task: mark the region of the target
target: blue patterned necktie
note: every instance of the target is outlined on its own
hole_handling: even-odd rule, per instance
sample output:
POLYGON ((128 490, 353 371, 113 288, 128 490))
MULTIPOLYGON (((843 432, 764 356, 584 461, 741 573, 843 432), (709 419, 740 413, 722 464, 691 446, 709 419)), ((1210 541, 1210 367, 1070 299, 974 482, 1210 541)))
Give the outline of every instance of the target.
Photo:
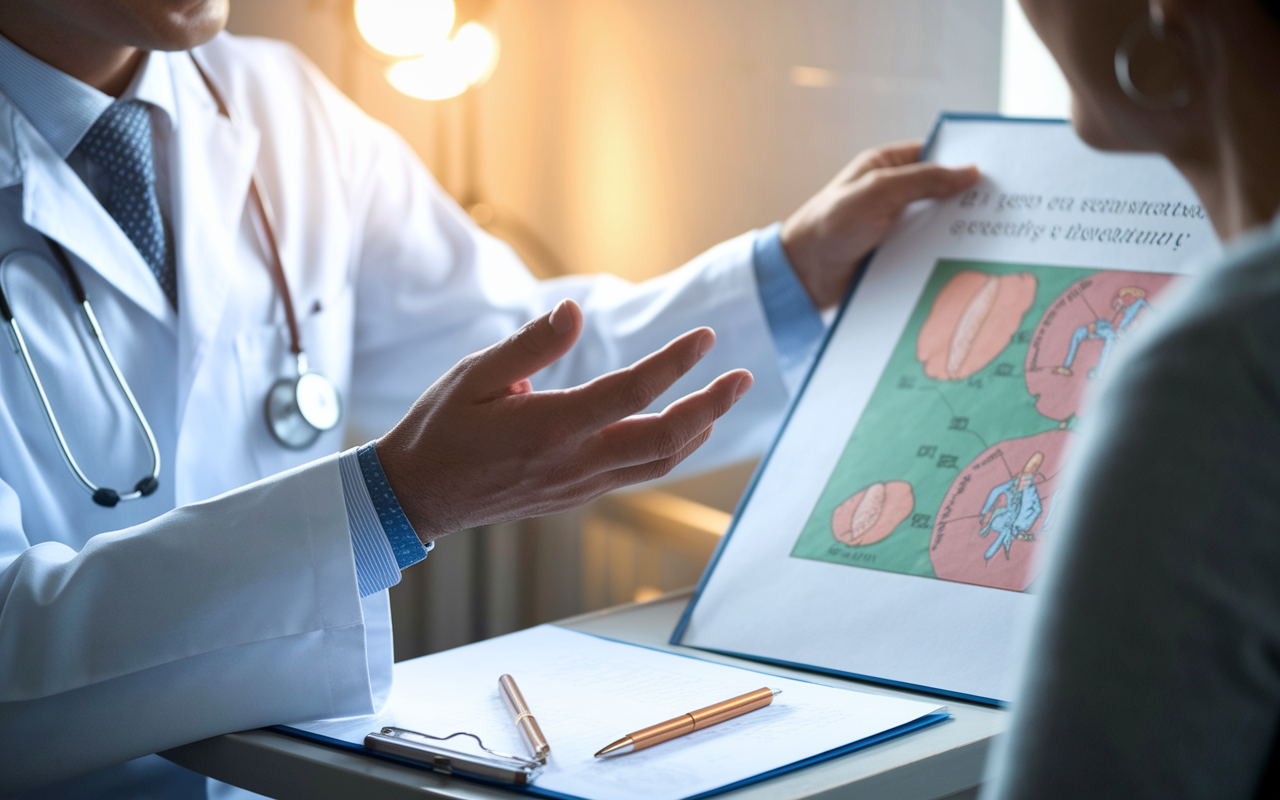
POLYGON ((115 101, 97 120, 76 147, 76 151, 92 162, 109 177, 109 187, 103 202, 104 208, 124 232, 151 269, 172 306, 177 308, 177 277, 173 249, 169 244, 156 193, 150 116, 142 101, 115 101))

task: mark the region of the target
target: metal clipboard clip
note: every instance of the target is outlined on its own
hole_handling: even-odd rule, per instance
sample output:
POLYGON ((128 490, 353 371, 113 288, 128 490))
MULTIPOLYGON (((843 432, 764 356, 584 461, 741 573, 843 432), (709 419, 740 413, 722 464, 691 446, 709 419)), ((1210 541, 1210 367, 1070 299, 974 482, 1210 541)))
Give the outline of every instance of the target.
POLYGON ((368 749, 424 764, 436 772, 444 774, 456 773, 481 779, 522 786, 530 785, 545 766, 545 759, 536 760, 500 753, 485 746, 479 736, 466 732, 456 732, 445 737, 437 737, 410 730, 393 727, 383 727, 380 732, 367 734, 363 744, 368 749), (460 752, 437 744, 460 736, 473 738, 487 755, 460 752))

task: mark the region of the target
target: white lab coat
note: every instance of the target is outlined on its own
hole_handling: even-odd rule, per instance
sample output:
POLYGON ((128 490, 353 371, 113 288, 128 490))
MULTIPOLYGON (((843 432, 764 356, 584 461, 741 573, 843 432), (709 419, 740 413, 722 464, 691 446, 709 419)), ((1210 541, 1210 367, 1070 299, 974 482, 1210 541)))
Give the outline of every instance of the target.
POLYGON ((217 734, 264 725, 374 711, 388 690, 392 653, 386 593, 359 600, 336 456, 345 432, 331 432, 302 454, 282 449, 269 436, 261 411, 268 386, 288 371, 287 335, 246 194, 254 164, 277 213, 277 233, 312 365, 335 381, 346 402, 348 436, 372 437, 389 428, 424 389, 464 355, 493 343, 565 296, 576 298, 586 313, 585 333, 572 354, 534 379, 536 388, 572 385, 635 360, 692 326, 711 325, 720 336, 713 353, 656 406, 732 367, 750 368, 757 384, 691 461, 704 466, 761 452, 788 397, 752 277, 750 236, 728 242, 671 274, 637 286, 606 276, 536 282, 506 246, 480 231, 434 182, 402 139, 360 113, 294 51, 280 44, 221 35, 198 53, 241 119, 236 127, 220 115, 186 54, 155 54, 170 59, 179 118, 168 156, 182 313, 175 315, 139 254, 79 180, 7 99, 0 95, 0 256, 25 249, 46 255, 7 269, 4 283, 73 451, 92 481, 126 491, 149 470, 149 452, 95 351, 40 234, 56 239, 70 254, 122 370, 154 427, 164 462, 157 494, 107 510, 93 504, 65 466, 18 356, 0 345, 0 791, 35 786, 217 734))

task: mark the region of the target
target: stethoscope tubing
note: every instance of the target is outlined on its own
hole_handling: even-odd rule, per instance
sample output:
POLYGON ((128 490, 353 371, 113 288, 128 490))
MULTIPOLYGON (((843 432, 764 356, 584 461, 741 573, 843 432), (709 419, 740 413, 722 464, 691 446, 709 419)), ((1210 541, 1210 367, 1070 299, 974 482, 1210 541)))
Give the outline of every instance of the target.
MULTIPOLYGON (((282 301, 290 337, 290 351, 296 359, 299 379, 277 381, 293 393, 277 413, 273 403, 276 387, 268 394, 266 408, 268 428, 280 444, 290 449, 306 449, 323 432, 332 429, 341 417, 341 399, 335 388, 322 375, 310 372, 275 231, 273 210, 265 193, 260 190, 256 166, 250 177, 249 195, 258 212, 260 234, 265 240, 271 276, 282 301), (323 390, 318 395, 322 400, 320 407, 331 411, 322 418, 309 417, 305 408, 317 409, 315 404, 304 407, 299 395, 303 377, 314 376, 308 386, 312 400, 317 398, 317 377, 323 390)), ((122 500, 132 500, 147 496, 156 490, 161 469, 161 454, 153 430, 112 354, 86 293, 61 245, 46 235, 45 240, 62 270, 116 384, 125 398, 151 451, 152 467, 150 474, 138 482, 131 492, 123 493, 94 484, 82 470, 71 451, 35 366, 19 323, 4 292, 0 274, 0 317, 8 323, 15 345, 37 394, 44 415, 57 442, 61 455, 76 479, 100 506, 112 507, 122 500)), ((191 60, 222 114, 235 126, 238 118, 192 52, 191 60)), ((28 251, 16 251, 0 259, 0 273, 13 258, 28 251)), ((33 252, 35 258, 45 258, 33 252)))
MULTIPOLYGON (((40 407, 58 444, 59 451, 81 487, 96 498, 102 491, 102 487, 90 480, 74 457, 49 400, 49 396, 27 346, 27 339, 22 334, 22 326, 13 314, 6 314, 19 354, 27 368, 27 375, 40 398, 40 407)), ((129 405, 133 418, 147 441, 147 447, 151 449, 151 481, 160 480, 160 447, 144 413, 117 364, 91 306, 80 292, 79 305, 93 333, 93 337, 111 373, 111 377, 129 405)), ((141 487, 148 479, 143 479, 128 493, 116 493, 117 500, 131 500, 146 496, 141 487)))
MULTIPOLYGON (((119 493, 94 484, 82 470, 71 451, 33 361, 19 322, 8 303, 2 286, 0 286, 0 309, 9 325, 18 352, 38 396, 43 413, 58 444, 61 455, 78 482, 100 505, 112 505, 121 500, 133 500, 153 492, 161 470, 161 453, 152 429, 122 373, 112 353, 85 293, 59 244, 45 237, 54 252, 103 357, 115 382, 128 402, 136 423, 146 439, 151 453, 152 468, 148 477, 139 481, 131 492, 119 493), (113 495, 115 500, 103 502, 113 495)), ((7 256, 0 263, 0 272, 11 259, 25 252, 18 251, 7 256)), ((30 253, 34 258, 44 258, 38 254, 30 253)))
MULTIPOLYGON (((299 359, 301 373, 306 371, 306 362, 301 335, 275 232, 276 222, 274 211, 267 196, 261 188, 256 164, 250 175, 249 189, 250 199, 257 207, 261 224, 259 231, 265 240, 267 254, 269 258, 268 268, 276 288, 280 294, 290 336, 290 352, 299 359)), ((189 53, 191 60, 197 72, 209 91, 219 111, 234 127, 239 124, 238 114, 230 104, 224 100, 223 96, 193 53, 189 53)))

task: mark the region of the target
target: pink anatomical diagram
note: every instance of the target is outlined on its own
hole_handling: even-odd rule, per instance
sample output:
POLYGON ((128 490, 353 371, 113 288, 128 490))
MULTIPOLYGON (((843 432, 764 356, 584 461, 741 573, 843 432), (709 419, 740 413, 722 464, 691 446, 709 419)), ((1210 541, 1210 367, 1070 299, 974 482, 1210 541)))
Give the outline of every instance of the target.
POLYGON ((1035 276, 1029 273, 998 275, 972 270, 958 272, 945 284, 937 296, 917 338, 917 358, 924 366, 925 374, 937 380, 963 380, 985 367, 1008 345, 1020 326, 1024 315, 1033 303, 1037 284, 1035 276))
POLYGON ((1059 428, 1035 435, 1003 441, 985 450, 957 476, 939 508, 929 546, 930 560, 937 578, 1013 591, 1024 591, 1034 579, 1038 552, 1046 538, 1051 536, 1061 511, 1058 495, 1063 457, 1073 433, 1059 428))
POLYGON ((1032 335, 1026 358, 1025 373, 1028 392, 1036 398, 1036 410, 1050 419, 1065 421, 1085 413, 1089 385, 1109 369, 1114 347, 1158 311, 1157 295, 1175 280, 1175 276, 1161 273, 1122 272, 1100 272, 1073 284, 1049 305, 1032 335))
POLYGON ((832 534, 841 543, 851 546, 863 546, 882 540, 895 530, 914 510, 914 497, 911 485, 904 481, 875 482, 858 492, 837 506, 832 515, 832 534))

